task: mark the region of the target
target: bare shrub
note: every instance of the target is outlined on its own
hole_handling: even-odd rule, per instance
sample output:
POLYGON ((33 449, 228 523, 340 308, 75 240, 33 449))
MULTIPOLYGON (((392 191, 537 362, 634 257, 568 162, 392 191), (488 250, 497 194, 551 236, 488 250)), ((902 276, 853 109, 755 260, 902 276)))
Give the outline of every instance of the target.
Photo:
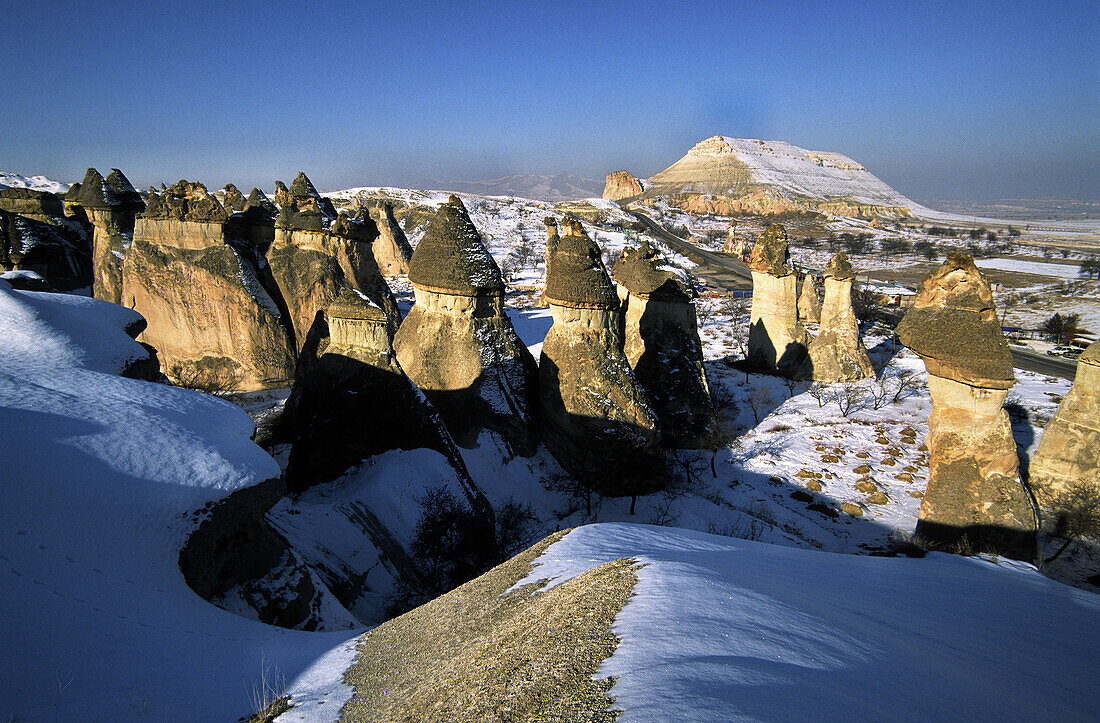
POLYGON ((228 364, 205 363, 205 359, 197 363, 188 363, 176 362, 169 367, 167 375, 177 386, 214 395, 222 395, 233 392, 238 391, 243 379, 243 374, 238 367, 233 367, 228 364))
POLYGON ((845 383, 838 386, 833 400, 837 405, 842 416, 847 417, 852 413, 861 410, 866 406, 868 395, 867 391, 857 385, 849 383, 845 383))
POLYGON ((764 525, 759 519, 751 518, 747 520, 743 519, 737 522, 728 521, 720 525, 712 521, 708 523, 708 533, 739 539, 754 541, 760 540, 765 529, 764 525))
POLYGON ((767 387, 762 385, 753 385, 750 389, 748 401, 755 422, 759 423, 762 416, 766 415, 775 401, 767 387))
POLYGON ((819 408, 823 407, 826 402, 831 402, 834 392, 829 385, 815 381, 809 388, 809 394, 819 403, 819 408))
POLYGON ((1079 481, 1055 497, 1045 515, 1047 519, 1046 524, 1052 536, 1065 541, 1055 554, 1045 559, 1043 563, 1050 563, 1059 557, 1069 546, 1082 537, 1100 539, 1100 489, 1093 484, 1079 481))

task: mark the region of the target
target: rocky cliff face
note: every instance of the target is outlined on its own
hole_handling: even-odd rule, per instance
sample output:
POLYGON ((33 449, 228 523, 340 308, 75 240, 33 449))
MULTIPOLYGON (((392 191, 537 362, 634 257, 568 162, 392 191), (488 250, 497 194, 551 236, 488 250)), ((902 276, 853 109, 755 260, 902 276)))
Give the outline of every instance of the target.
POLYGON ((754 246, 747 262, 753 276, 753 291, 748 348, 748 359, 762 369, 788 375, 796 373, 803 361, 810 341, 809 335, 797 320, 796 278, 789 264, 788 238, 783 225, 768 226, 761 238, 754 246))
POLYGON ((386 313, 395 329, 400 320, 400 315, 394 298, 375 262, 371 245, 377 233, 376 226, 352 219, 344 213, 336 214, 331 203, 321 197, 305 175, 300 173, 290 188, 283 192, 284 200, 276 224, 275 237, 267 256, 276 283, 289 309, 299 350, 318 313, 337 297, 345 284, 363 293, 386 313))
POLYGON ((979 549, 990 548, 1021 559, 1034 560, 1037 519, 1032 500, 1019 478, 1016 446, 1003 404, 1014 379, 1011 356, 996 316, 990 288, 969 256, 952 253, 941 267, 925 278, 913 306, 896 328, 900 339, 925 361, 933 406, 926 443, 930 452, 928 486, 920 508, 917 533, 928 540, 951 546, 964 538, 979 549))
POLYGON ((41 277, 48 288, 66 291, 90 287, 92 283, 91 228, 75 222, 63 223, 64 219, 53 217, 50 223, 39 220, 40 214, 26 215, 0 210, 0 271, 30 271, 41 277))
POLYGON ((136 215, 146 207, 140 196, 119 169, 113 169, 105 180, 94 168, 89 168, 82 182, 73 186, 65 197, 66 213, 91 223, 94 227, 92 245, 93 293, 96 298, 120 304, 122 296, 121 266, 124 255, 132 240, 136 215))
POLYGON ((644 191, 642 185, 629 171, 614 171, 606 175, 605 186, 601 197, 617 201, 627 198, 638 196, 644 191))
MULTIPOLYGON (((829 261, 825 273, 825 300, 821 312, 819 333, 809 345, 806 358, 799 372, 800 377, 826 383, 854 381, 874 376, 874 369, 860 339, 858 321, 852 309, 851 296, 851 286, 855 277, 853 269, 845 254, 841 251, 829 261)), ((812 287, 812 280, 808 277, 805 283, 812 287)), ((813 298, 816 302, 816 292, 813 298)))
POLYGON ((1094 342, 1079 358, 1073 389, 1062 399, 1055 417, 1044 430, 1037 450, 1030 463, 1029 484, 1041 505, 1049 506, 1076 484, 1082 484, 1094 489, 1100 486, 1100 342, 1094 342))
POLYGON ((660 432, 653 406, 638 384, 623 349, 623 323, 620 303, 596 246, 579 225, 567 222, 566 232, 556 246, 546 284, 546 295, 555 321, 544 339, 539 367, 540 418, 542 439, 563 467, 585 485, 609 496, 637 494, 660 488, 661 481, 646 477, 658 467, 654 460, 659 450, 660 432))
POLYGON ((691 300, 695 293, 682 277, 662 266, 662 260, 647 242, 640 247, 624 249, 612 269, 612 277, 618 282, 624 313, 624 351, 640 385, 652 401, 660 424, 664 446, 671 448, 710 448, 718 438, 717 419, 710 397, 698 332, 695 308, 691 300))
POLYGON ((413 255, 409 275, 417 301, 397 332, 394 342, 399 361, 413 381, 437 407, 452 434, 463 446, 475 445, 481 429, 496 431, 517 454, 530 455, 536 450, 536 364, 503 310, 504 286, 500 272, 458 197, 453 196, 440 207, 413 255))
POLYGON ((200 184, 183 181, 150 198, 147 210, 136 222, 133 243, 128 250, 121 270, 123 303, 141 313, 149 323, 142 340, 158 349, 166 374, 176 383, 214 391, 234 389, 249 390, 286 386, 293 377, 296 357, 288 320, 276 301, 277 293, 259 262, 257 248, 270 241, 274 229, 270 217, 242 216, 229 217, 218 201, 200 184))
POLYGON ((798 300, 798 317, 799 321, 809 323, 820 323, 821 319, 822 308, 821 301, 818 295, 816 284, 812 276, 807 275, 803 281, 801 290, 798 300))

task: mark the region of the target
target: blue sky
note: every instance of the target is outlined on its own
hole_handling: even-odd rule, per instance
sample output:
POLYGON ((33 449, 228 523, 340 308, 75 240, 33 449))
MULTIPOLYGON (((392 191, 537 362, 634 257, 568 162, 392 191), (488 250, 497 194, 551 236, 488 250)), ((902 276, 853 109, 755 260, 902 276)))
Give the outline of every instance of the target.
POLYGON ((1094 2, 793 2, 317 3, 234 3, 0 2, 0 169, 73 181, 89 166, 121 168, 139 186, 187 177, 217 188, 227 182, 267 188, 303 169, 322 188, 385 184, 414 186, 428 178, 476 180, 514 173, 572 173, 596 178, 619 168, 647 177, 676 161, 694 142, 715 134, 789 141, 804 148, 844 152, 906 195, 921 198, 1059 197, 1100 201, 1100 11, 1094 2))

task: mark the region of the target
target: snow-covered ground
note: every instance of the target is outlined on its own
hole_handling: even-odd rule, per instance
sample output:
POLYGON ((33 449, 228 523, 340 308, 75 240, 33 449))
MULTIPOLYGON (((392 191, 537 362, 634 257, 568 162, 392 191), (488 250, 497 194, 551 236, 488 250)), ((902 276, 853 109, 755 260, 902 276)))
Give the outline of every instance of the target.
POLYGON ((38 191, 45 191, 53 193, 65 193, 71 184, 55 181, 41 175, 28 177, 16 173, 0 171, 0 188, 8 187, 15 188, 26 188, 38 191))
POLYGON ((1095 651, 1100 643, 1100 598, 1045 579, 1027 565, 1004 560, 931 554, 924 559, 860 557, 792 549, 688 531, 619 524, 603 524, 578 528, 547 549, 523 584, 551 578, 551 587, 608 561, 629 558, 639 562, 634 595, 617 617, 612 630, 622 641, 595 677, 617 677, 610 694, 624 721, 838 720, 930 720, 945 717, 973 720, 1092 720, 1100 683, 1096 674, 1095 651))

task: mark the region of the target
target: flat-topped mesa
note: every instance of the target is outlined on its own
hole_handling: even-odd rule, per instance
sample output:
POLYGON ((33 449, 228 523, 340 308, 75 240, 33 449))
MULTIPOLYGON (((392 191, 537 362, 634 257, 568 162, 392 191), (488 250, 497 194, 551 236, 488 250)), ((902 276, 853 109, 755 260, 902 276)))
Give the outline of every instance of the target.
POLYGON ((624 351, 621 304, 602 261, 600 251, 579 224, 566 219, 563 235, 551 257, 545 293, 554 321, 544 340, 539 367, 540 427, 545 444, 562 466, 584 486, 610 496, 641 494, 661 488, 663 482, 652 474, 658 466, 660 431, 652 404, 638 383, 624 351))
POLYGON ((616 201, 637 196, 643 193, 643 187, 639 180, 627 171, 616 171, 606 174, 604 191, 601 197, 616 201))
POLYGON ((1009 419, 1003 407, 1009 389, 1014 382, 1012 359, 993 306, 991 290, 969 256, 951 253, 944 264, 925 278, 914 304, 895 330, 903 343, 924 359, 933 404, 926 443, 930 452, 928 486, 918 515, 917 534, 930 541, 950 546, 965 538, 977 549, 996 550, 1027 561, 1035 558, 1037 519, 1033 501, 1018 475, 1018 457, 1009 419))
POLYGON ((244 196, 234 184, 230 183, 224 187, 224 194, 223 205, 227 211, 234 213, 243 212, 247 202, 244 196))
POLYGON ((798 321, 796 289, 797 280, 789 261, 788 238, 785 228, 778 223, 767 227, 762 236, 754 245, 746 264, 752 272, 753 290, 748 347, 748 360, 763 370, 788 375, 796 374, 804 359, 810 340, 809 335, 798 321))
POLYGON ((813 276, 808 274, 803 280, 797 306, 799 321, 807 323, 821 323, 822 306, 813 276))
POLYGON ((321 197, 305 175, 300 172, 289 189, 277 182, 276 200, 283 199, 275 227, 275 235, 267 255, 274 280, 287 304, 299 351, 317 315, 337 297, 345 283, 364 294, 387 314, 393 330, 401 320, 396 302, 375 261, 371 245, 378 233, 376 225, 352 218, 345 213, 337 214, 330 201, 321 197))
POLYGON ((459 198, 453 196, 437 210, 413 255, 408 275, 414 289, 415 303, 395 335, 394 346, 402 368, 438 410, 453 437, 463 446, 475 446, 482 429, 497 433, 514 452, 527 457, 537 449, 536 406, 537 366, 515 331, 503 305, 504 286, 501 273, 459 198))
POLYGON ((92 254, 93 295, 97 298, 116 303, 121 303, 122 290, 121 271, 122 259, 132 240, 136 215, 146 207, 140 195, 120 170, 114 168, 105 179, 95 168, 88 168, 83 181, 70 189, 65 198, 65 213, 93 224, 92 254))
POLYGON ((616 281, 624 312, 624 351, 638 382, 652 401, 660 424, 664 446, 670 448, 710 448, 718 438, 717 417, 710 397, 693 299, 695 291, 684 277, 663 265, 663 260, 646 240, 641 246, 624 249, 610 271, 616 281))
MULTIPOLYGON (((1042 507, 1057 505, 1060 497, 1069 493, 1079 484, 1092 494, 1100 490, 1100 342, 1093 342, 1078 359, 1076 376, 1072 389, 1061 401, 1054 419, 1046 426, 1029 467, 1029 485, 1042 507)), ((1058 535, 1059 516, 1056 512, 1050 515, 1044 514, 1044 524, 1053 534, 1058 535)))
POLYGON ((296 356, 290 324, 267 270, 258 260, 257 248, 270 241, 275 231, 269 216, 247 219, 248 214, 229 214, 201 183, 182 180, 159 194, 151 193, 145 213, 136 220, 133 243, 126 254, 121 273, 123 302, 143 315, 149 324, 140 339, 157 349, 166 374, 174 383, 214 390, 253 390, 286 386, 293 379, 296 356))
MULTIPOLYGON (((874 376, 874 369, 859 336, 859 324, 852 307, 851 288, 855 276, 852 266, 842 251, 831 258, 825 271, 825 300, 821 309, 820 326, 818 334, 809 345, 806 357, 798 373, 799 377, 826 383, 850 382, 874 376)), ((812 285, 812 279, 808 276, 804 283, 812 285)))
POLYGON ((392 202, 385 201, 378 213, 377 224, 379 235, 373 242, 372 248, 375 260, 382 273, 387 276, 393 276, 409 273, 409 265, 413 254, 413 250, 403 230, 395 217, 392 202))
POLYGON ((386 313, 362 294, 345 286, 314 323, 281 424, 283 436, 293 444, 286 473, 288 489, 295 492, 339 477, 365 459, 390 450, 428 448, 445 456, 465 483, 469 477, 451 439, 428 400, 423 396, 403 371, 394 352, 391 327, 386 313))

